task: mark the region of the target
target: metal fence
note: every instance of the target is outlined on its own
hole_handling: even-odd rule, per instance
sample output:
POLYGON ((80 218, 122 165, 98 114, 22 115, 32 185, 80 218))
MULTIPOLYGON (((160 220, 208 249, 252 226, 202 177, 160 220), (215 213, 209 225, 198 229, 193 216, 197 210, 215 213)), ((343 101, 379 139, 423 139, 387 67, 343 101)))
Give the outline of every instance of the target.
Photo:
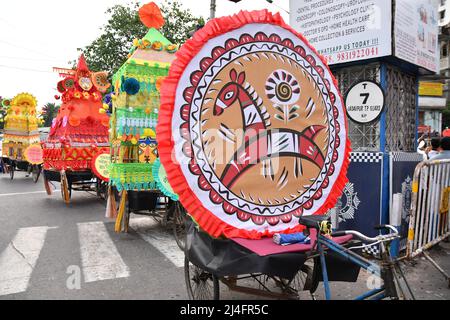
POLYGON ((450 160, 437 160, 435 161, 426 161, 421 163, 416 167, 414 177, 412 188, 412 195, 411 212, 408 239, 407 256, 412 258, 423 252, 432 246, 438 243, 450 235, 450 220, 449 222, 450 208, 449 204, 450 198, 450 160))

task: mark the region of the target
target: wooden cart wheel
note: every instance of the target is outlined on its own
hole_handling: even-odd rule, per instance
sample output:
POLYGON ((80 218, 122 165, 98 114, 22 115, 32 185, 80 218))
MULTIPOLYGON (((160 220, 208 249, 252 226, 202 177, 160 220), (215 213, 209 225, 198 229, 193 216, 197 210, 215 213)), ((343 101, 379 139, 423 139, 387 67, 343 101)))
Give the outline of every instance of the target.
POLYGON ((13 180, 14 178, 15 165, 13 161, 9 166, 8 171, 9 169, 10 179, 13 180))
POLYGON ((70 202, 70 194, 68 181, 65 172, 61 172, 61 192, 63 200, 66 204, 69 204, 70 202))
POLYGON ((44 185, 47 195, 51 196, 53 192, 49 182, 49 180, 44 177, 44 185))
POLYGON ((33 165, 32 168, 32 178, 34 183, 37 183, 39 179, 41 173, 41 169, 40 165, 33 165))
POLYGON ((96 178, 96 193, 97 197, 103 200, 107 200, 108 196, 108 183, 98 178, 96 178))
POLYGON ((185 280, 188 293, 189 300, 219 300, 220 297, 219 292, 220 288, 219 285, 219 281, 217 277, 205 271, 191 263, 187 257, 185 257, 185 264, 184 268, 185 274, 185 280))
POLYGON ((30 173, 31 175, 33 170, 33 166, 32 164, 28 164, 28 166, 26 172, 26 177, 29 177, 30 173))
POLYGON ((186 213, 180 202, 175 202, 171 205, 173 205, 173 229, 174 237, 179 248, 183 251, 185 250, 186 232, 185 225, 186 217, 186 213))

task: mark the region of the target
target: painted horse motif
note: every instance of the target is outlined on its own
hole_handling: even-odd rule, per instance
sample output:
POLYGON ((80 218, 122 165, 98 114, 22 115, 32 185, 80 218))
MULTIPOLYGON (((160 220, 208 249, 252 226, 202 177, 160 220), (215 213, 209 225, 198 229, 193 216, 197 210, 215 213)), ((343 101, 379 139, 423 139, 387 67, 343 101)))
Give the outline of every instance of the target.
POLYGON ((213 112, 213 116, 220 116, 223 112, 237 101, 239 102, 244 123, 243 130, 247 133, 251 133, 251 136, 246 135, 246 140, 259 131, 267 129, 270 125, 270 116, 267 112, 266 108, 262 105, 263 101, 257 94, 250 84, 245 82, 245 72, 243 72, 238 75, 235 69, 230 70, 230 76, 231 82, 227 83, 220 91, 216 100, 213 112))
MULTIPOLYGON (((231 81, 224 86, 220 91, 215 103, 213 111, 213 116, 219 116, 223 114, 224 110, 230 107, 237 101, 239 102, 244 124, 243 129, 245 138, 244 143, 237 151, 222 173, 221 181, 226 187, 231 188, 245 172, 257 164, 262 162, 269 161, 275 157, 293 157, 310 161, 320 168, 324 165, 325 158, 317 144, 314 141, 318 135, 326 127, 319 125, 313 125, 308 127, 302 132, 294 131, 286 128, 274 129, 267 129, 271 126, 270 121, 270 116, 264 106, 262 106, 263 101, 257 94, 250 84, 245 83, 245 71, 238 75, 235 69, 230 70, 230 77, 231 81)), ((268 170, 265 176, 273 179, 273 173, 268 170)))

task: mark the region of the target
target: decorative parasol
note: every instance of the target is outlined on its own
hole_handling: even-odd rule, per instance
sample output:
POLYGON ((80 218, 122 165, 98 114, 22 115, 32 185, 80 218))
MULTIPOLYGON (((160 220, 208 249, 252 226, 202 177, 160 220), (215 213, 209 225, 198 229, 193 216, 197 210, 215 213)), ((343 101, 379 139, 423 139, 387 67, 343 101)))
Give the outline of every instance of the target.
POLYGON ((303 36, 284 23, 279 14, 274 15, 265 10, 237 14, 212 20, 181 47, 161 90, 162 100, 157 131, 160 157, 170 183, 182 204, 200 227, 213 236, 239 237, 255 239, 281 232, 286 233, 301 231, 303 227, 298 224, 298 216, 324 214, 335 205, 347 181, 346 173, 349 162, 350 142, 347 136, 347 121, 343 101, 334 78, 324 60, 303 36))

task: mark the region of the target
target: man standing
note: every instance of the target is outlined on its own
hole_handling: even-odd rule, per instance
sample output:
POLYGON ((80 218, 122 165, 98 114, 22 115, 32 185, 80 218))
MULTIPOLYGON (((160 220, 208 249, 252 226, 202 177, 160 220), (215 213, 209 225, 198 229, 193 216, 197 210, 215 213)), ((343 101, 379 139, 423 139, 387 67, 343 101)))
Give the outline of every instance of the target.
POLYGON ((435 157, 441 153, 439 153, 440 143, 440 138, 435 137, 431 139, 431 144, 430 148, 426 150, 428 160, 431 160, 435 157))
POLYGON ((439 154, 440 155, 435 156, 432 160, 437 160, 450 159, 450 137, 445 137, 441 139, 441 143, 440 146, 442 150, 439 154))

